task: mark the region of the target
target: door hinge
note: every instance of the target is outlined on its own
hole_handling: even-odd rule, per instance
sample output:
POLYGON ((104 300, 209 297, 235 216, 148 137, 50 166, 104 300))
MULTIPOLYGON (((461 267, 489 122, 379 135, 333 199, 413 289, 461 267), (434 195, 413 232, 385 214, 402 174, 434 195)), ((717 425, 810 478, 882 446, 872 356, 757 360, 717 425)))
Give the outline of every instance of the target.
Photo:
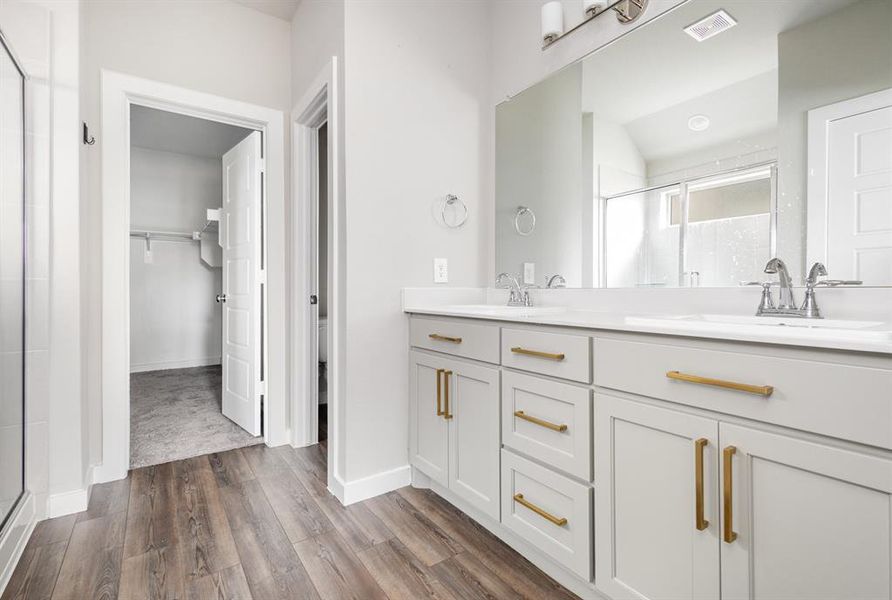
POLYGON ((259 392, 259 394, 265 397, 267 394, 267 382, 265 381, 260 381, 258 386, 259 392))
POLYGON ((261 173, 265 173, 266 169, 266 160, 265 158, 261 158, 260 160, 259 158, 260 171, 261 173))
POLYGON ((265 285, 267 282, 267 276, 266 271, 267 270, 263 269, 259 271, 258 276, 258 281, 261 285, 265 285))
POLYGON ((318 303, 318 296, 314 294, 310 296, 310 305, 317 305, 318 303))

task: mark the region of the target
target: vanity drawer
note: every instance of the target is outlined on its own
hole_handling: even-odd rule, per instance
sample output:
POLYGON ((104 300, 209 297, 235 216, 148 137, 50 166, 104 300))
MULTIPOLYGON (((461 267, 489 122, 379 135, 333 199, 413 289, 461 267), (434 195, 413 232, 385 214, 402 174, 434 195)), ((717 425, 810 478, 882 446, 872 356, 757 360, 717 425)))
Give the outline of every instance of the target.
POLYGON ((585 336, 545 332, 527 329, 518 329, 502 328, 502 364, 505 366, 585 383, 591 383, 591 369, 590 338, 585 336))
POLYGON ((456 320, 412 318, 410 322, 410 342, 412 346, 497 364, 499 363, 499 330, 498 326, 456 320))
POLYGON ((587 481, 591 481, 592 411, 591 390, 573 385, 504 370, 502 377, 502 443, 556 468, 587 481))
POLYGON ((592 553, 592 527, 591 488, 518 456, 508 451, 502 450, 502 523, 509 529, 555 560, 586 580, 591 579, 592 553))
POLYGON ((832 362, 832 356, 810 359, 792 351, 774 350, 770 355, 758 353, 746 348, 736 351, 732 348, 667 342, 652 342, 610 337, 597 337, 594 341, 596 360, 594 367, 595 385, 624 391, 881 447, 892 449, 892 370, 832 362))

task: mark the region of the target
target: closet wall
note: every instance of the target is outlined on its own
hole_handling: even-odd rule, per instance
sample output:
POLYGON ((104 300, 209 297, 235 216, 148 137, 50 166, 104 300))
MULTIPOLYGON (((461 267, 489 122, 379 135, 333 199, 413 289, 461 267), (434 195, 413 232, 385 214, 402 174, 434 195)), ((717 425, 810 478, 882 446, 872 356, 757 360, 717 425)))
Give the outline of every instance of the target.
MULTIPOLYGON (((198 242, 154 240, 151 244, 151 256, 147 258, 145 240, 130 238, 130 324, 131 372, 190 367, 220 363, 221 347, 221 310, 214 297, 222 290, 221 269, 209 267, 201 261, 198 242)), ((206 209, 220 207, 222 195, 222 169, 220 158, 208 158, 133 147, 131 151, 131 228, 167 231, 199 231, 206 221, 206 209)))

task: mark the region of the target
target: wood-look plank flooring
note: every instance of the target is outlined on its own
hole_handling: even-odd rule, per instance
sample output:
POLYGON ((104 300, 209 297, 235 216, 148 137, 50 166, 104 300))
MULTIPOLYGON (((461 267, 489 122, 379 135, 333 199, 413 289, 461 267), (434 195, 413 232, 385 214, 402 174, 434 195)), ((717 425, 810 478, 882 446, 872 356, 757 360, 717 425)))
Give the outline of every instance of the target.
POLYGON ((432 599, 576 598, 467 516, 431 492, 409 487, 344 508, 326 489, 325 443, 303 449, 255 446, 132 470, 127 480, 95 486, 86 512, 39 522, 1 600, 223 599, 432 599))

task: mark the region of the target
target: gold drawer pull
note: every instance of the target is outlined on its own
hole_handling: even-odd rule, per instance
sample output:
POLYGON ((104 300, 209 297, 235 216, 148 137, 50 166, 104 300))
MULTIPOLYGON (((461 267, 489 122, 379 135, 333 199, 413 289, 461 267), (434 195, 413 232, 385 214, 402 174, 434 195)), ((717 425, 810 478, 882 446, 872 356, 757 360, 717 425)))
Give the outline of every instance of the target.
POLYGON ((450 370, 443 370, 444 382, 444 386, 445 406, 443 414, 444 419, 449 420, 453 419, 454 415, 450 413, 450 389, 449 385, 450 377, 454 373, 450 370))
POLYGON ((698 376, 684 373, 677 371, 667 371, 666 376, 671 379, 692 383, 717 387, 734 390, 767 397, 771 396, 774 390, 773 386, 763 385, 756 385, 746 384, 698 376))
POLYGON ((736 451, 736 447, 732 446, 727 446, 723 451, 723 503, 724 507, 723 540, 727 543, 733 543, 737 538, 737 533, 733 531, 732 496, 732 458, 736 451))
POLYGON ((433 340, 449 342, 458 344, 462 343, 462 337, 455 337, 440 335, 442 334, 431 333, 428 337, 433 340))
POLYGON ((513 353, 559 361, 563 361, 565 358, 565 353, 551 353, 527 349, 520 347, 512 347, 511 352, 513 353))
POLYGON ((519 410, 514 412, 514 416, 521 419, 535 424, 559 432, 565 432, 569 427, 565 424, 555 424, 532 416, 526 415, 524 411, 519 410))
POLYGON ((705 510, 704 503, 704 450, 708 443, 707 438, 700 438, 695 441, 695 481, 696 529, 700 531, 707 529, 709 522, 704 515, 705 510))
POLYGON ((445 369, 436 369, 436 416, 443 416, 444 414, 442 407, 442 380, 441 376, 445 371, 445 369))
POLYGON ((522 493, 516 493, 513 497, 514 501, 534 512, 557 526, 565 526, 568 521, 566 518, 560 518, 553 515, 526 500, 522 493))

